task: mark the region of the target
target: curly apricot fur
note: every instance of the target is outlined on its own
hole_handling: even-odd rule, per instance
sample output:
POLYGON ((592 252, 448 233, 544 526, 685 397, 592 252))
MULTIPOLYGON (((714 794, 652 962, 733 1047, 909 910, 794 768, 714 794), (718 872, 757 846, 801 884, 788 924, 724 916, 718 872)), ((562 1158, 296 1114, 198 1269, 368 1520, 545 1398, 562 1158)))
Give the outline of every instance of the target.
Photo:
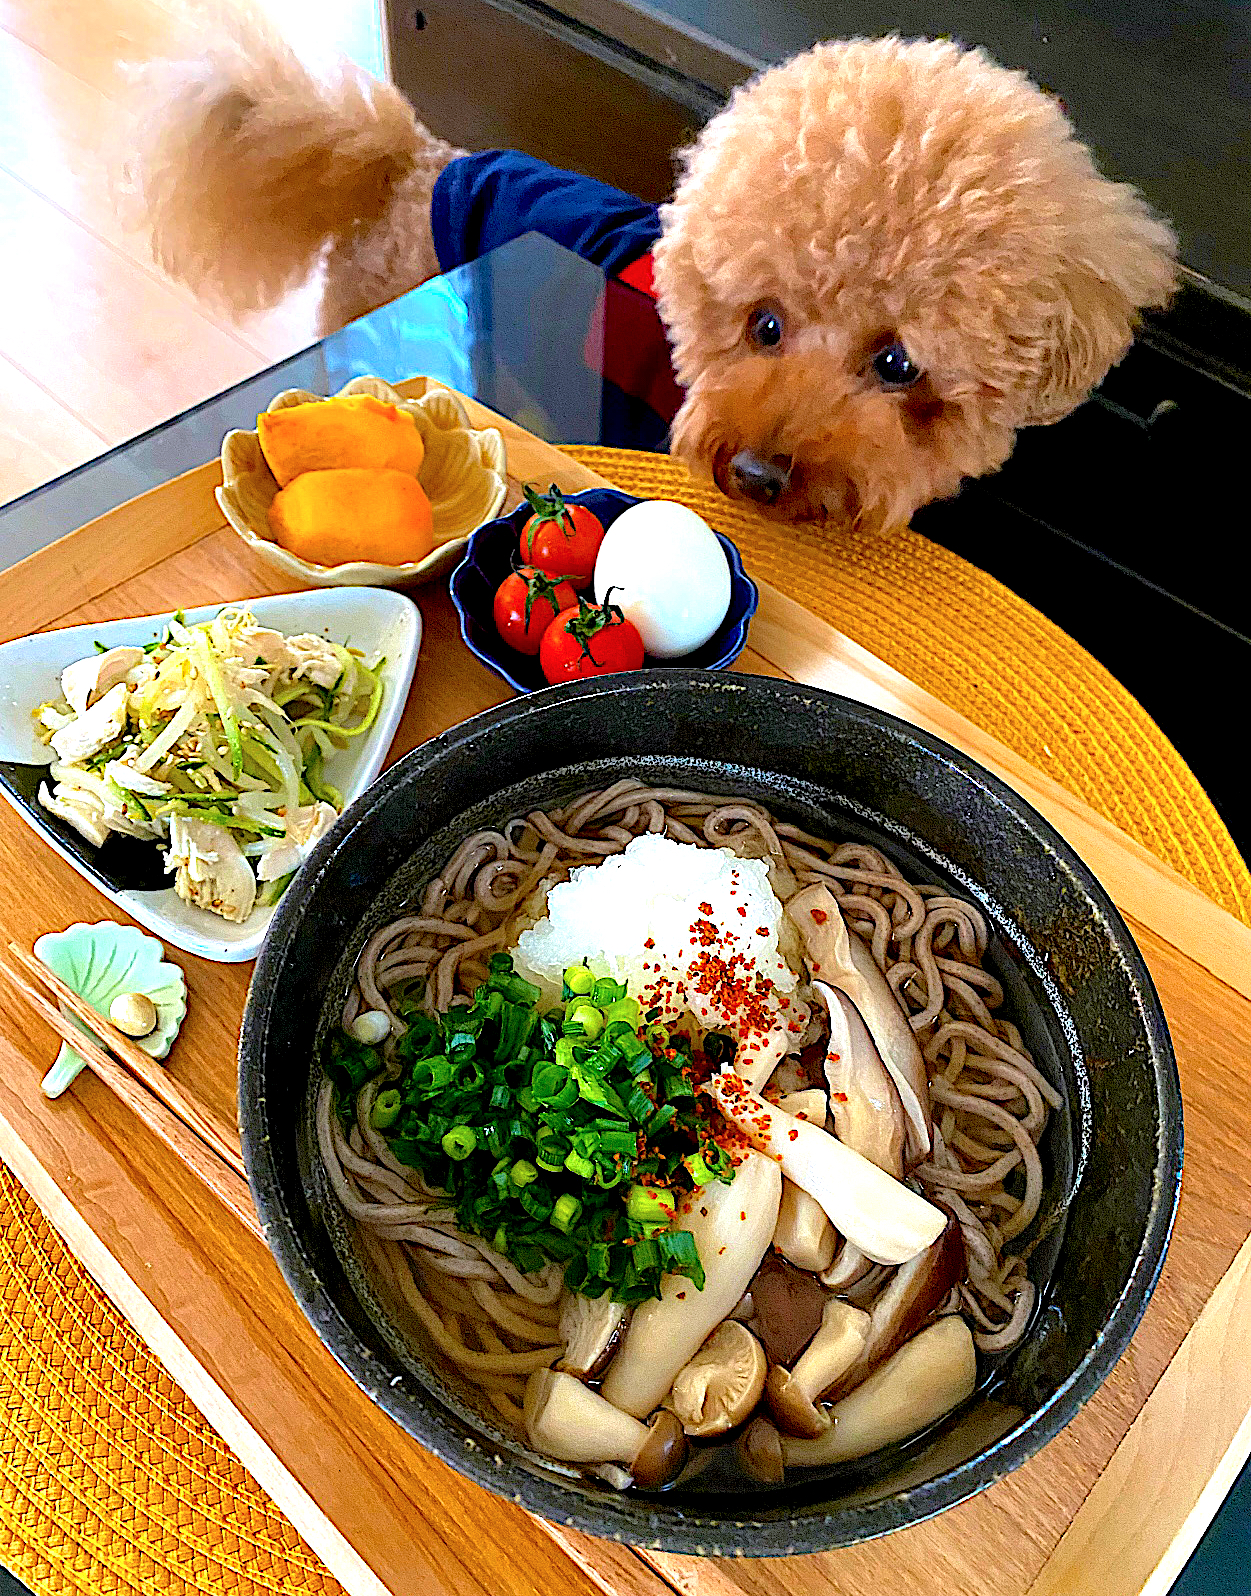
MULTIPOLYGON (((742 449, 791 463, 790 481, 772 512, 868 529, 901 523, 919 506, 1004 463, 1020 426, 1057 421, 1082 401, 1130 345, 1140 310, 1166 304, 1175 282, 1175 238, 1132 187, 1103 178, 1055 99, 976 49, 893 38, 823 43, 743 85, 687 152, 654 258, 660 311, 687 396, 673 427, 673 450, 734 493, 730 460, 742 449), (870 368, 875 349, 897 336, 926 375, 913 389, 886 392, 870 368), (765 304, 781 313, 784 337, 776 349, 756 350, 744 337, 749 312, 765 304)), ((437 271, 428 216, 432 186, 455 151, 419 124, 397 91, 348 71, 336 84, 316 81, 260 27, 196 63, 155 73, 166 107, 131 168, 130 188, 166 267, 243 309, 256 307, 324 261, 323 325, 329 328, 407 290, 437 271)))

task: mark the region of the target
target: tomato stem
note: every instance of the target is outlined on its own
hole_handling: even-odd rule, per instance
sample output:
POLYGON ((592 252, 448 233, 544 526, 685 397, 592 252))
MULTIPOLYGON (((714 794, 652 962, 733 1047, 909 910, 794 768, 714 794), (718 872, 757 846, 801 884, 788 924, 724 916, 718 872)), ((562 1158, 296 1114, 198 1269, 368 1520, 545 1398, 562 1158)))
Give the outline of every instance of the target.
POLYGON ((565 631, 579 642, 582 655, 598 667, 602 662, 596 659, 590 648, 590 640, 608 627, 625 623, 624 613, 620 606, 611 602, 611 594, 617 588, 611 587, 606 590, 602 603, 597 605, 588 602, 583 595, 578 595, 578 615, 566 622, 565 631))
POLYGON ((530 546, 533 547, 533 529, 537 524, 551 522, 558 526, 567 540, 573 536, 575 529, 574 520, 563 495, 556 484, 552 483, 548 494, 544 495, 528 484, 523 485, 523 495, 533 514, 526 528, 530 535, 530 546))
POLYGON ((547 601, 551 607, 553 617, 560 612, 561 606, 556 592, 558 584, 567 578, 551 578, 541 571, 528 567, 519 568, 514 567, 515 574, 519 575, 527 585, 527 593, 524 614, 525 627, 529 628, 533 606, 537 599, 541 598, 547 601))

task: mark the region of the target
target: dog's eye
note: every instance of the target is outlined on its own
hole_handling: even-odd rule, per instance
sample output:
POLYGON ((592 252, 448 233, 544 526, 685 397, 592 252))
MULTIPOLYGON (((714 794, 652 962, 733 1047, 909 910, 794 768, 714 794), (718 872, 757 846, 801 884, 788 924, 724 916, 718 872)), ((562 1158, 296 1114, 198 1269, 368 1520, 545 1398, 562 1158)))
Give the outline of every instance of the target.
POLYGON ((887 388, 898 389, 913 385, 922 375, 921 368, 915 364, 901 342, 895 340, 879 349, 872 359, 872 368, 879 381, 887 388))
POLYGON ((746 334, 749 342, 759 348, 774 348, 781 342, 783 335, 783 324, 780 315, 775 311, 766 307, 758 307, 748 315, 746 334))

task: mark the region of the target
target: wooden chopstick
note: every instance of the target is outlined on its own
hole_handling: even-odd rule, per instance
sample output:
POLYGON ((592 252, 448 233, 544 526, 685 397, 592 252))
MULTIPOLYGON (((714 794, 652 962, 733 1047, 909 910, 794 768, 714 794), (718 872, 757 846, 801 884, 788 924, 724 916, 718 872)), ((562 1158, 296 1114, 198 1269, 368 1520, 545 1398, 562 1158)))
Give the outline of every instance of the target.
POLYGON ((41 961, 15 941, 9 941, 9 953, 29 972, 43 982, 126 1068, 181 1121, 206 1143, 240 1176, 247 1178, 238 1132, 215 1113, 198 1103, 147 1053, 100 1014, 41 961))
POLYGON ((178 1114, 150 1092, 145 1084, 131 1075, 90 1036, 83 1034, 75 1024, 17 971, 0 958, 0 971, 28 1000, 53 1029, 82 1057, 95 1075, 136 1116, 188 1170, 212 1192, 258 1239, 264 1238, 246 1181, 222 1160, 178 1114))

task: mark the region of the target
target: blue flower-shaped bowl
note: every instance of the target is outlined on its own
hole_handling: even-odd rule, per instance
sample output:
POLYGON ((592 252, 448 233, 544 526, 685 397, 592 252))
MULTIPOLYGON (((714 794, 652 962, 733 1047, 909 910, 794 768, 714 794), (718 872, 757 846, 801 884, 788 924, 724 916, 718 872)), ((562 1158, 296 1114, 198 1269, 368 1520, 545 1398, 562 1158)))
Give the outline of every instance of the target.
MULTIPOLYGON (((485 523, 470 536, 465 556, 450 578, 450 593, 459 617, 462 636, 470 652, 519 692, 528 692, 548 686, 536 657, 523 656, 512 649, 496 633, 493 618, 494 594, 517 562, 522 526, 532 511, 524 502, 511 513, 485 523)), ((726 555, 732 577, 729 611, 714 636, 697 651, 677 658, 658 660, 646 655, 643 667, 724 669, 732 664, 745 647, 749 625, 758 605, 758 588, 745 573, 738 550, 730 539, 718 532, 717 538, 726 555)), ((643 501, 617 489, 593 489, 567 496, 569 503, 587 505, 607 529, 626 509, 643 501)))

